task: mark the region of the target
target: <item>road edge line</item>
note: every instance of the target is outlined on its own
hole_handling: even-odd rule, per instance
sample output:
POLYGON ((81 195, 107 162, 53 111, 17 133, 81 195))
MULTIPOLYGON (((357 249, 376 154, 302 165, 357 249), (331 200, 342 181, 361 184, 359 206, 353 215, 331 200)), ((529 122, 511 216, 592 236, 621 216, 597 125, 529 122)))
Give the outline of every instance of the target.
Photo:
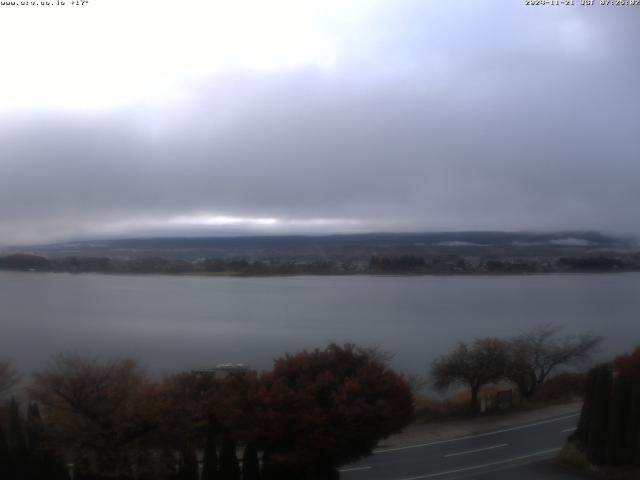
POLYGON ((523 425, 503 429, 494 431, 458 437, 450 439, 421 444, 411 445, 400 447, 395 447, 391 448, 374 450, 371 454, 380 454, 404 450, 418 448, 427 447, 435 445, 443 444, 470 439, 477 438, 509 432, 555 422, 579 416, 580 412, 563 416, 523 425))

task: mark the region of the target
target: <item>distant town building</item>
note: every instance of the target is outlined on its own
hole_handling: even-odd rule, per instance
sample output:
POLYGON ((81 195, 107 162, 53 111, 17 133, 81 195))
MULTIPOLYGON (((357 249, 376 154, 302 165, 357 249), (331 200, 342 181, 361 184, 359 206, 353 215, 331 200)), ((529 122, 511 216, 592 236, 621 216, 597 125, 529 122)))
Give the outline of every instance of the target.
POLYGON ((244 364, 222 363, 213 368, 201 369, 194 369, 190 372, 197 376, 211 376, 216 379, 222 379, 226 378, 231 375, 236 374, 242 374, 250 371, 250 367, 244 364))

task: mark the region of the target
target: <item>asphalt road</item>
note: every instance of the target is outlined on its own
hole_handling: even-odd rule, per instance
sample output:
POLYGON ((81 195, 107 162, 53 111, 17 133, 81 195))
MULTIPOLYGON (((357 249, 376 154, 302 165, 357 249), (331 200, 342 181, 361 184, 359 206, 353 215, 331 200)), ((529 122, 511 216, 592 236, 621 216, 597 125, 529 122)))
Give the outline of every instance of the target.
POLYGON ((563 470, 550 461, 564 444, 576 425, 579 415, 573 414, 538 421, 455 439, 376 450, 374 454, 358 462, 342 468, 340 478, 344 480, 418 480, 429 479, 448 480, 456 478, 489 479, 545 480, 549 479, 560 480, 580 478, 563 470))

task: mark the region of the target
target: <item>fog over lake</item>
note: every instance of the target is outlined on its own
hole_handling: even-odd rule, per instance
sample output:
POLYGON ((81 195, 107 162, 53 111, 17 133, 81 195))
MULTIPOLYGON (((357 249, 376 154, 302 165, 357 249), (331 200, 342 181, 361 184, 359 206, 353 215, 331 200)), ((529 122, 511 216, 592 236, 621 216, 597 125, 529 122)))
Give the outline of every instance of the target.
POLYGON ((329 342, 354 342, 364 346, 377 345, 394 353, 393 366, 409 373, 425 373, 434 357, 452 348, 457 341, 483 336, 511 336, 539 324, 552 323, 565 326, 567 335, 592 330, 607 337, 599 355, 601 359, 640 344, 640 274, 492 276, 325 276, 255 278, 29 273, 0 272, 0 357, 9 357, 25 374, 43 367, 51 355, 65 350, 106 357, 125 355, 139 359, 149 370, 156 373, 211 366, 224 362, 245 363, 260 370, 270 367, 273 358, 289 352, 325 346, 329 342))

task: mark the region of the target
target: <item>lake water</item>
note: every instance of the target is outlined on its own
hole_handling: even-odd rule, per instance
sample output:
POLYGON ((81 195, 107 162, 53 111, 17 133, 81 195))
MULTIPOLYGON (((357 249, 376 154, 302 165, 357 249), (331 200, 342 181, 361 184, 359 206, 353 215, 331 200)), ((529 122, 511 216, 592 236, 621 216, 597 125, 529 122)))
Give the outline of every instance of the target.
POLYGON ((539 324, 552 323, 565 326, 567 335, 592 330, 607 337, 599 358, 624 351, 640 344, 640 274, 492 276, 369 276, 244 278, 23 273, 0 272, 0 357, 10 357, 25 374, 43 367, 50 355, 67 350, 104 356, 125 355, 137 358, 153 373, 212 366, 225 362, 245 363, 259 369, 269 368, 273 358, 288 352, 324 346, 330 342, 355 342, 364 346, 377 345, 396 354, 392 365, 409 373, 425 373, 434 357, 452 348, 459 341, 484 336, 511 336, 539 324))

